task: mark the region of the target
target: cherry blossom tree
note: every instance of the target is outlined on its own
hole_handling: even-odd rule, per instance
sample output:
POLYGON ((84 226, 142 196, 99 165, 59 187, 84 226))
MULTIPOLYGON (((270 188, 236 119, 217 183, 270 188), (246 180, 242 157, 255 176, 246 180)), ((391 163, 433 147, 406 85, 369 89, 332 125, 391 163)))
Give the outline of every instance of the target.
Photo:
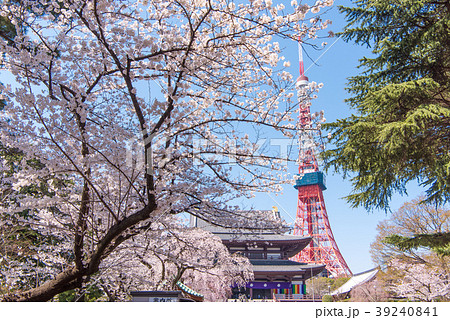
POLYGON ((351 295, 351 301, 360 302, 385 302, 389 299, 389 295, 383 282, 377 279, 370 281, 357 286, 351 290, 350 297, 351 295))
MULTIPOLYGON (((217 224, 232 227, 234 222, 242 218, 228 201, 241 196, 251 197, 254 191, 279 190, 280 183, 288 178, 284 172, 285 156, 259 152, 257 131, 270 130, 290 139, 299 131, 294 117, 299 104, 291 98, 295 95, 292 75, 284 69, 289 65, 280 54, 281 48, 276 39, 312 39, 330 23, 320 18, 320 8, 332 5, 332 1, 320 1, 311 7, 292 1, 291 7, 260 0, 237 4, 223 0, 148 0, 25 1, 2 1, 0 15, 12 23, 16 30, 14 38, 0 30, 2 65, 14 79, 1 85, 0 90, 6 102, 1 114, 0 136, 2 146, 16 149, 21 156, 13 159, 2 158, 2 202, 1 206, 2 232, 12 231, 11 226, 19 227, 13 234, 28 243, 27 251, 2 250, 0 264, 2 287, 6 288, 3 299, 7 301, 45 301, 64 291, 83 287, 97 279, 107 286, 106 271, 115 260, 156 267, 160 258, 168 270, 188 270, 182 273, 197 282, 201 274, 224 275, 213 267, 197 266, 180 252, 166 251, 182 242, 187 246, 198 245, 198 231, 177 231, 178 224, 168 223, 180 213, 186 212, 217 224), (32 232, 34 237, 26 237, 25 232, 32 232)), ((259 219, 251 224, 256 228, 278 228, 259 219)), ((221 265, 237 263, 245 263, 229 256, 221 265)), ((217 239, 205 234, 205 244, 217 244, 217 239)), ((216 246, 217 258, 225 257, 223 250, 216 246)), ((308 89, 313 91, 319 86, 313 82, 308 89)), ((155 279, 166 274, 160 270, 155 279)), ((138 277, 127 273, 124 278, 138 277)), ((14 243, 14 235, 6 238, 14 243)))
POLYGON ((396 296, 409 298, 409 300, 418 301, 432 301, 441 300, 448 301, 450 298, 450 283, 449 274, 434 266, 427 265, 422 263, 408 263, 398 259, 393 259, 389 265, 390 271, 396 273, 396 277, 391 277, 389 284, 389 288, 396 296))
MULTIPOLYGON (((230 254, 219 238, 206 231, 199 229, 190 229, 174 225, 169 228, 163 227, 135 237, 123 245, 104 260, 100 266, 100 272, 96 280, 102 287, 110 300, 129 300, 129 292, 133 290, 179 290, 176 284, 179 280, 205 296, 206 301, 218 301, 225 300, 230 293, 232 285, 243 285, 254 278, 249 259, 237 254, 230 254)), ((167 221, 169 225, 174 221, 167 221)))

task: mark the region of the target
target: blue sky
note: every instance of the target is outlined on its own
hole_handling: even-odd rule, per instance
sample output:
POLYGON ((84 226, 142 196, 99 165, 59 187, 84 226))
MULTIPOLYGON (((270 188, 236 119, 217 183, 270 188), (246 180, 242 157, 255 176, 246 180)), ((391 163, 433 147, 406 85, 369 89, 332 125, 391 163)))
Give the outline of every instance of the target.
MULTIPOLYGON (((367 212, 364 208, 352 209, 343 198, 351 192, 351 184, 339 174, 327 172, 327 188, 324 192, 325 202, 333 234, 342 254, 353 273, 358 273, 374 267, 370 254, 370 243, 374 241, 376 234, 376 227, 379 221, 389 218, 389 213, 382 211, 367 212)), ((352 43, 347 43, 340 39, 318 60, 316 65, 312 64, 323 52, 305 48, 310 58, 303 54, 306 73, 310 80, 325 84, 318 94, 318 98, 312 102, 311 112, 324 110, 327 123, 351 115, 351 110, 344 100, 349 97, 345 90, 348 77, 358 74, 361 70, 357 68, 358 60, 364 56, 370 56, 370 50, 352 43)), ((287 222, 292 223, 295 217, 297 208, 297 191, 290 185, 284 185, 284 192, 280 196, 261 194, 252 199, 247 200, 246 204, 262 210, 277 206, 287 222)), ((408 196, 394 196, 391 202, 391 210, 395 211, 405 202, 418 196, 423 190, 415 184, 411 183, 408 187, 408 196)), ((296 79, 298 72, 297 44, 293 43, 284 47, 283 54, 291 63, 290 71, 296 79)), ((336 5, 327 14, 326 18, 332 20, 332 25, 326 30, 331 30, 336 33, 342 30, 346 23, 343 15, 339 14, 336 5)), ((338 38, 331 38, 326 40, 329 47, 338 38)), ((350 5, 351 1, 336 1, 337 4, 350 5)))

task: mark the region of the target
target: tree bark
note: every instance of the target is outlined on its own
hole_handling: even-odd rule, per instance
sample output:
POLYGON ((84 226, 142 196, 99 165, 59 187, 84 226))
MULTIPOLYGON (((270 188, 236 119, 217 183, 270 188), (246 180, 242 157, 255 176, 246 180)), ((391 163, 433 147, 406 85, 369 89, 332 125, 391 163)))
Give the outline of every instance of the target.
POLYGON ((73 268, 65 271, 59 274, 53 279, 48 281, 42 285, 36 288, 26 291, 18 293, 8 295, 1 300, 7 302, 30 302, 47 301, 51 299, 56 295, 65 291, 77 288, 78 283, 77 279, 82 276, 82 271, 73 268))

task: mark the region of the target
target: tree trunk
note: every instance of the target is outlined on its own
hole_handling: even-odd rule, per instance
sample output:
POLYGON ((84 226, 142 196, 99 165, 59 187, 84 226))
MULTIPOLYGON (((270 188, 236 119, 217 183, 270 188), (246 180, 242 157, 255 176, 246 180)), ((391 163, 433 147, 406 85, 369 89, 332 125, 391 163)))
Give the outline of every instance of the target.
POLYGON ((84 275, 81 271, 74 269, 69 269, 59 274, 53 279, 46 282, 42 285, 36 288, 31 289, 20 293, 16 293, 5 296, 2 301, 9 302, 17 301, 28 302, 42 302, 47 301, 53 298, 56 294, 61 293, 68 290, 74 289, 79 285, 77 279, 84 275))

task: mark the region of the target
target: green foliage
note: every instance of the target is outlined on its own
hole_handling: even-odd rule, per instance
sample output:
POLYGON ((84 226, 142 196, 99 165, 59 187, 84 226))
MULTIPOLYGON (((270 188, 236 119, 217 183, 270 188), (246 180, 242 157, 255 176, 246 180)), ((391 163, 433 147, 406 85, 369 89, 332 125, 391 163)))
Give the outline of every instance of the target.
POLYGON ((306 283, 308 294, 312 295, 313 293, 317 296, 323 296, 335 290, 341 286, 350 279, 347 277, 333 278, 323 277, 316 277, 318 278, 308 279, 306 283))
POLYGON ((394 192, 406 194, 406 182, 418 180, 427 189, 426 202, 446 203, 450 194, 450 111, 449 80, 450 58, 450 5, 449 1, 409 0, 358 0, 353 8, 340 7, 341 12, 345 13, 349 23, 343 34, 343 39, 372 47, 374 57, 360 59, 361 74, 349 79, 348 91, 353 96, 347 101, 356 112, 349 117, 324 126, 331 131, 331 141, 335 147, 323 153, 328 167, 349 176, 353 186, 353 193, 346 198, 353 207, 362 206, 369 210, 375 208, 388 209, 390 199, 394 192))
POLYGON ((350 278, 351 277, 339 277, 341 278, 337 278, 333 279, 333 282, 331 286, 331 291, 333 291, 337 289, 347 282, 350 278))
MULTIPOLYGON (((22 271, 21 281, 13 285, 15 289, 26 290, 52 278, 47 271, 53 268, 60 269, 59 264, 46 263, 40 259, 39 248, 42 253, 49 251, 61 244, 62 240, 57 235, 41 234, 34 224, 39 223, 34 210, 17 208, 17 212, 13 213, 4 210, 0 210, 0 270, 10 268, 12 264, 25 263, 34 266, 37 270, 28 269, 22 271), (31 221, 30 224, 24 221, 31 221)), ((0 173, 0 209, 14 208, 17 204, 17 200, 21 197, 31 197, 36 198, 53 197, 57 188, 60 192, 68 186, 74 185, 71 181, 58 178, 47 173, 45 166, 36 158, 27 159, 22 151, 17 148, 6 146, 0 143, 0 157, 3 167, 0 173), (30 170, 34 172, 44 171, 43 177, 36 177, 26 185, 21 186, 18 190, 14 190, 13 185, 10 179, 13 173, 30 170)), ((57 207, 51 206, 47 208, 56 218, 65 215, 57 207)), ((61 253, 60 257, 68 261, 73 260, 72 251, 69 250, 61 253)), ((0 274, 0 285, 6 281, 5 277, 0 274)), ((0 288, 0 293, 6 293, 5 289, 0 288)))
POLYGON ((393 235, 386 237, 384 241, 389 244, 393 245, 397 247, 403 251, 414 249, 421 247, 425 247, 431 249, 440 255, 445 256, 450 256, 450 232, 444 232, 446 233, 424 234, 418 234, 413 237, 405 237, 397 235, 393 235))
POLYGON ((322 302, 333 302, 333 299, 331 295, 324 295, 322 298, 322 302))
POLYGON ((5 107, 6 103, 4 99, 0 99, 0 111, 5 107))
POLYGON ((99 287, 94 284, 90 286, 85 290, 81 289, 69 290, 64 292, 57 295, 56 300, 60 302, 92 302, 106 299, 103 291, 99 287))
POLYGON ((436 206, 423 203, 423 197, 419 197, 409 202, 406 202, 387 219, 379 222, 377 226, 377 235, 375 240, 371 245, 371 252, 373 261, 379 265, 387 264, 391 259, 396 258, 410 262, 412 261, 420 263, 431 263, 436 255, 424 249, 426 245, 410 246, 398 246, 392 241, 385 239, 399 239, 397 237, 404 239, 408 239, 421 234, 431 235, 450 232, 450 210, 448 206, 436 206))
POLYGON ((14 25, 6 18, 2 16, 0 16, 0 36, 5 38, 12 39, 16 35, 16 31, 14 25))

